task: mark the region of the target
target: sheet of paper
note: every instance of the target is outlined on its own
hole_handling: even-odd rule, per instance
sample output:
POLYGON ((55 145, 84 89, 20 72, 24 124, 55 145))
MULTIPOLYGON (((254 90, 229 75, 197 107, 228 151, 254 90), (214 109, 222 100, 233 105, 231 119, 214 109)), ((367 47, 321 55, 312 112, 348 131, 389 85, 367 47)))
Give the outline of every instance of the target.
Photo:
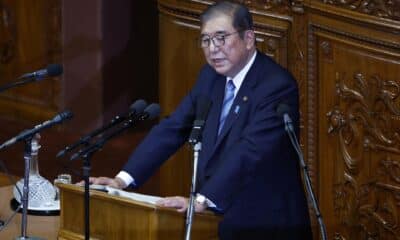
POLYGON ((149 195, 142 194, 129 192, 122 190, 106 186, 106 188, 108 192, 108 194, 112 195, 117 196, 128 198, 134 200, 147 203, 154 204, 159 200, 162 199, 161 197, 149 195))

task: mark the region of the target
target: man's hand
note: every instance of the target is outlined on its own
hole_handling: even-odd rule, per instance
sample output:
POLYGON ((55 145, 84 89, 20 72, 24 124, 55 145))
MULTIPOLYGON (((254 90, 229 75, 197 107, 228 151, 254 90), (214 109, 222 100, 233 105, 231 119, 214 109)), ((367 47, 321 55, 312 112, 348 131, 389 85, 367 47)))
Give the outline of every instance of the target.
MULTIPOLYGON (((115 178, 103 177, 90 177, 89 179, 89 183, 91 184, 104 185, 119 189, 122 189, 127 187, 124 182, 120 178, 116 177, 115 178)), ((82 185, 85 183, 82 181, 77 184, 82 185)))
MULTIPOLYGON (((172 197, 167 197, 160 200, 156 203, 158 206, 174 208, 177 209, 178 212, 185 212, 187 209, 189 205, 189 200, 186 198, 179 196, 176 196, 172 197)), ((200 204, 195 202, 195 212, 203 212, 206 210, 207 206, 204 204, 200 204)))

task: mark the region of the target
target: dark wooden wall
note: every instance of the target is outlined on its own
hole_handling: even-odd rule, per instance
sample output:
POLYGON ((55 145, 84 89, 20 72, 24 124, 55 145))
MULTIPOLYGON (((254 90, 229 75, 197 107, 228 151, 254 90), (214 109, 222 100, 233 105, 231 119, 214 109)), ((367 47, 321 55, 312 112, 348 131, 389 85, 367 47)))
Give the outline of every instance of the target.
MULTIPOLYGON (((328 230, 329 239, 341 240, 348 239, 399 239, 400 205, 400 141, 399 136, 400 98, 400 2, 381 0, 349 1, 329 0, 255 1, 241 0, 253 11, 258 48, 291 71, 299 83, 301 107, 301 141, 305 157, 310 169, 312 180, 328 230)), ((160 102, 168 112, 172 110, 194 82, 199 66, 204 62, 201 50, 194 44, 199 32, 199 13, 213 1, 199 1, 159 0, 160 22, 160 102)), ((190 152, 187 148, 164 166, 161 175, 164 180, 160 185, 161 192, 187 195, 190 176, 190 152)), ((317 236, 316 222, 314 218, 314 229, 317 236)))
MULTIPOLYGON (((74 118, 60 126, 42 132, 40 159, 40 173, 51 180, 58 174, 65 172, 80 174, 81 161, 72 162, 54 158, 57 152, 77 140, 83 135, 108 122, 116 115, 125 113, 134 100, 142 98, 149 102, 158 102, 158 21, 156 1, 134 1, 126 0, 112 1, 46 0, 26 1, 20 0, 14 1, 0 0, 0 86, 14 81, 19 75, 46 67, 50 63, 61 63, 65 71, 60 77, 52 78, 13 89, 0 94, 0 142, 7 140, 26 128, 30 128, 52 117, 57 113, 69 108, 74 114, 74 118)), ((94 155, 92 162, 92 175, 101 175, 112 176, 117 173, 126 160, 132 150, 154 122, 141 124, 107 144, 101 152, 94 155)), ((23 168, 23 143, 18 143, 0 153, 0 159, 4 161, 11 172, 21 176, 23 168)), ((143 189, 157 194, 158 186, 150 183, 143 189)))

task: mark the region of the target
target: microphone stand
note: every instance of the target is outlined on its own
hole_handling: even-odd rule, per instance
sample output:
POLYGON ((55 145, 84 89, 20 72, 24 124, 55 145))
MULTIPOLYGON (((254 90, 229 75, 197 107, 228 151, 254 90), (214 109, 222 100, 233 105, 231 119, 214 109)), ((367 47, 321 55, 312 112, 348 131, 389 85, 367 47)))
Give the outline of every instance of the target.
POLYGON ((27 79, 15 82, 9 83, 0 87, 0 92, 2 92, 8 89, 22 85, 32 82, 37 81, 35 78, 29 78, 31 79, 27 79))
POLYGON ((96 143, 88 147, 81 152, 80 151, 72 156, 71 161, 81 156, 83 159, 83 164, 82 171, 83 169, 84 189, 84 207, 85 211, 84 216, 85 240, 89 240, 90 236, 90 205, 89 184, 90 186, 89 180, 91 167, 91 163, 90 158, 94 153, 102 148, 106 141, 114 137, 126 129, 132 126, 134 120, 130 119, 128 122, 124 124, 124 127, 122 127, 115 132, 106 136, 106 137, 102 139, 96 143))
POLYGON ((90 154, 85 154, 83 157, 83 164, 82 171, 83 169, 84 187, 84 207, 85 211, 84 215, 85 231, 85 240, 89 240, 90 238, 90 204, 89 185, 90 185, 89 180, 91 167, 91 163, 90 159, 92 155, 92 153, 88 153, 90 154))
POLYGON ((193 170, 191 186, 189 204, 186 216, 185 240, 190 240, 191 238, 191 230, 193 219, 194 207, 194 203, 196 191, 197 170, 198 160, 199 154, 201 150, 202 144, 201 142, 197 142, 196 144, 192 145, 193 147, 193 160, 194 158, 193 165, 193 170))
POLYGON ((27 217, 28 209, 29 187, 29 170, 30 162, 32 157, 31 153, 32 151, 31 146, 32 148, 32 140, 33 136, 29 135, 25 140, 24 157, 25 162, 24 173, 24 178, 23 193, 21 201, 22 203, 22 211, 21 232, 21 236, 14 239, 17 240, 40 240, 40 238, 34 237, 27 237, 27 217))
POLYGON ((320 229, 321 237, 322 240, 326 240, 327 236, 326 227, 323 221, 322 215, 320 212, 315 195, 314 195, 312 187, 308 169, 307 165, 305 163, 303 155, 300 148, 300 145, 295 134, 293 128, 293 124, 292 126, 290 118, 287 114, 287 116, 284 116, 285 121, 285 131, 288 133, 290 140, 298 155, 300 164, 301 167, 303 172, 303 176, 305 183, 306 190, 310 199, 317 218, 318 224, 320 229))

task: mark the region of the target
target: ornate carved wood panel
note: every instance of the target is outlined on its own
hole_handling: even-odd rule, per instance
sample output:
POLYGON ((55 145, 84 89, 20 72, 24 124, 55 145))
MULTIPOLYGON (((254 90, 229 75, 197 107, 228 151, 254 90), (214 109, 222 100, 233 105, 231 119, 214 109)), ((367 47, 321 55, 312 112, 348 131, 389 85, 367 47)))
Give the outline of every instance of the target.
POLYGON ((341 25, 332 20, 317 16, 311 16, 309 26, 309 82, 318 87, 308 94, 318 104, 318 108, 310 111, 318 123, 318 139, 316 139, 319 155, 316 163, 318 167, 318 186, 320 205, 328 227, 329 239, 398 239, 400 233, 398 228, 399 220, 399 174, 400 154, 398 133, 400 76, 400 42, 394 43, 384 40, 394 38, 390 33, 376 31, 377 35, 365 36, 362 28, 341 25))

